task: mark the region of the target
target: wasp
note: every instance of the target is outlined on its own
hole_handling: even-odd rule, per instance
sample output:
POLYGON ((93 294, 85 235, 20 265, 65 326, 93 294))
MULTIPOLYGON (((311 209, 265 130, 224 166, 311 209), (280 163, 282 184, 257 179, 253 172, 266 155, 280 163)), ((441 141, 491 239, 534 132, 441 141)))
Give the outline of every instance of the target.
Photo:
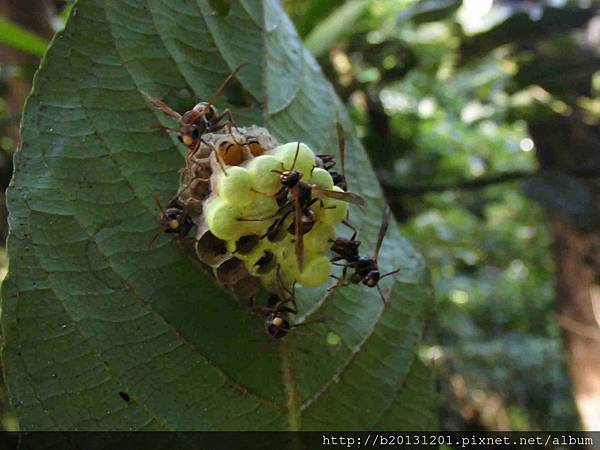
POLYGON ((220 112, 213 105, 236 75, 243 67, 246 63, 241 63, 229 75, 213 95, 208 102, 199 102, 193 108, 182 115, 174 110, 163 102, 144 92, 141 92, 149 102, 156 108, 165 114, 175 119, 179 126, 178 130, 167 128, 160 125, 154 125, 151 127, 155 128, 178 133, 178 139, 193 153, 198 149, 203 134, 217 131, 228 127, 230 134, 234 123, 231 111, 228 108, 220 112))
POLYGON ((274 196, 279 206, 278 212, 270 216, 261 218, 239 218, 240 221, 262 221, 276 218, 275 222, 270 226, 265 235, 273 242, 283 238, 281 230, 288 216, 293 212, 294 218, 287 231, 293 231, 298 269, 303 270, 303 235, 310 231, 317 219, 316 215, 310 207, 323 198, 331 198, 355 204, 361 207, 366 205, 364 199, 357 194, 324 189, 312 184, 302 181, 303 174, 295 169, 300 147, 300 141, 298 143, 291 168, 287 170, 272 170, 280 176, 281 189, 273 195, 259 192, 261 195, 274 196))
POLYGON ((278 339, 282 338, 288 334, 292 328, 288 315, 297 313, 296 309, 285 305, 289 300, 280 298, 277 294, 270 294, 268 302, 270 307, 266 309, 266 314, 264 320, 264 327, 267 334, 271 337, 278 339))
POLYGON ((336 237, 330 249, 337 255, 330 260, 333 262, 337 262, 342 260, 346 260, 348 262, 352 262, 357 261, 360 257, 358 250, 362 242, 356 239, 357 233, 355 230, 353 234, 350 238, 336 237))
POLYGON ((162 232, 171 234, 175 234, 177 239, 180 240, 184 239, 194 226, 191 216, 184 210, 184 206, 176 196, 167 204, 166 208, 163 208, 158 198, 154 196, 154 199, 160 211, 159 220, 159 224, 160 230, 152 239, 149 244, 150 248, 162 232))
POLYGON ((332 178, 335 186, 337 186, 347 192, 348 186, 345 174, 345 134, 343 128, 338 121, 336 125, 338 137, 340 171, 333 170, 333 168, 336 164, 336 160, 334 156, 326 154, 317 155, 321 160, 323 164, 323 168, 328 171, 332 178))
POLYGON ((267 304, 267 307, 255 306, 254 310, 264 315, 264 325, 265 331, 271 338, 280 339, 290 333, 301 334, 305 334, 296 330, 296 328, 307 325, 326 321, 331 319, 328 317, 323 317, 294 324, 290 323, 289 314, 297 314, 297 306, 295 300, 295 282, 290 290, 285 287, 279 273, 280 268, 278 265, 277 270, 277 275, 279 287, 279 294, 270 293, 267 304))
POLYGON ((387 232, 391 216, 391 212, 390 207, 386 206, 375 249, 374 256, 370 258, 368 257, 360 256, 358 250, 361 242, 356 240, 356 231, 350 239, 341 238, 337 237, 330 249, 338 255, 331 260, 334 262, 344 260, 342 276, 336 286, 340 285, 357 284, 361 283, 369 287, 376 287, 385 306, 386 301, 379 285, 379 281, 400 271, 400 268, 394 270, 383 275, 381 275, 378 264, 378 259, 384 238, 387 232), (347 270, 352 269, 355 271, 347 278, 347 270))
POLYGON ((310 207, 320 198, 331 198, 355 204, 364 208, 366 204, 363 198, 356 194, 348 192, 342 192, 320 188, 315 185, 302 181, 303 174, 294 169, 298 154, 300 143, 298 145, 292 166, 289 170, 277 171, 273 171, 279 174, 282 187, 276 196, 279 197, 283 194, 286 194, 287 200, 286 206, 292 203, 295 213, 294 224, 295 248, 298 266, 302 271, 303 263, 303 233, 310 229, 311 225, 306 225, 317 220, 310 207))
POLYGON ((282 338, 290 333, 307 335, 311 335, 308 333, 302 333, 296 330, 296 328, 312 324, 324 322, 331 319, 331 317, 323 317, 298 323, 291 324, 289 319, 288 314, 296 314, 297 310, 289 306, 285 306, 288 300, 282 299, 277 294, 271 294, 269 300, 269 304, 274 305, 266 309, 269 311, 265 317, 264 322, 265 332, 271 337, 278 339, 282 338))
POLYGON ((278 242, 286 235, 282 232, 289 216, 294 213, 293 219, 286 229, 294 234, 295 250, 299 269, 302 270, 303 264, 303 235, 310 231, 317 219, 316 215, 310 208, 322 198, 331 198, 359 205, 361 207, 365 207, 365 201, 357 194, 324 189, 312 184, 302 181, 303 174, 295 169, 297 159, 301 143, 298 143, 291 168, 287 170, 272 170, 280 176, 281 189, 275 195, 259 193, 265 195, 275 197, 279 206, 278 212, 270 216, 261 218, 239 218, 240 221, 262 221, 276 218, 275 222, 270 226, 265 234, 261 238, 267 237, 271 242, 278 242))
MULTIPOLYGON (((296 222, 292 216, 295 211, 294 203, 287 202, 276 212, 277 219, 271 224, 267 230, 259 239, 267 238, 271 242, 276 243, 282 241, 288 233, 296 236, 296 222)), ((311 202, 302 209, 302 218, 300 226, 300 234, 307 234, 313 227, 316 221, 316 216, 310 209, 311 206, 319 200, 317 199, 312 199, 311 202)))

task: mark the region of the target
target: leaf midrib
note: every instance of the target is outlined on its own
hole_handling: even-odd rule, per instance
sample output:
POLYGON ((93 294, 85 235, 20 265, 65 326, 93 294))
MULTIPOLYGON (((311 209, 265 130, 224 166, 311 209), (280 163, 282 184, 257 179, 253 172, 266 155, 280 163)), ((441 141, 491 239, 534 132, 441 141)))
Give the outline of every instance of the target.
MULTIPOLYGON (((282 410, 281 406, 270 401, 252 392, 247 388, 239 384, 232 379, 213 363, 192 343, 183 336, 157 311, 149 304, 142 299, 136 289, 117 272, 113 270, 137 302, 146 309, 163 324, 171 335, 216 371, 225 383, 242 394, 255 399, 259 403, 278 411, 282 410)), ((49 288, 55 297, 60 303, 64 312, 70 317, 78 334, 92 353, 102 364, 110 374, 112 378, 128 392, 136 392, 123 384, 123 380, 115 375, 108 361, 102 358, 79 327, 71 312, 66 306, 62 298, 56 291, 50 282, 49 288)), ((80 96, 78 101, 80 109, 86 117, 92 133, 96 136, 121 176, 138 200, 143 204, 145 209, 150 213, 150 209, 142 200, 131 181, 121 169, 120 165, 101 134, 95 127, 80 96)), ((70 215, 86 236, 88 241, 94 242, 96 248, 109 267, 112 267, 110 260, 94 237, 78 219, 76 215, 70 215)), ((175 430, 165 422, 160 414, 155 412, 139 399, 137 403, 147 411, 149 416, 153 418, 168 430, 175 430)), ((39 148, 42 158, 43 164, 51 171, 45 162, 46 158, 43 148, 39 148)), ((36 253, 36 261, 49 277, 51 273, 41 265, 39 257, 36 253)), ((23 195, 21 199, 29 211, 33 211, 23 195)), ((38 401, 43 404, 42 398, 35 394, 38 401)), ((134 77, 130 75, 133 83, 137 86, 134 77)), ((111 25, 110 21, 106 18, 106 23, 111 25)), ((118 48, 115 44, 115 49, 118 54, 118 48)), ((76 90, 77 95, 80 95, 80 91, 76 90)), ((132 399, 138 398, 134 395, 132 399)), ((111 34, 114 43, 114 36, 111 34)))
MULTIPOLYGON (((300 429, 303 410, 316 402, 330 387, 336 378, 340 376, 348 369, 359 354, 364 351, 368 341, 373 338, 374 333, 379 324, 384 309, 380 309, 370 328, 361 341, 348 356, 346 361, 322 387, 315 395, 300 405, 298 380, 293 365, 292 340, 284 340, 280 346, 280 357, 282 381, 287 397, 287 411, 289 415, 289 429, 300 429)), ((233 382, 233 388, 238 384, 232 380, 205 356, 190 342, 178 333, 176 328, 170 325, 168 321, 139 295, 136 291, 118 272, 114 272, 124 284, 134 295, 136 301, 158 318, 177 339, 184 345, 188 345, 192 352, 223 376, 226 382, 233 382)), ((128 185, 136 199, 144 205, 143 207, 149 214, 153 212, 140 196, 140 193, 135 190, 130 179, 123 173, 121 165, 117 163, 118 158, 114 155, 95 125, 91 124, 92 131, 104 148, 121 177, 128 185)), ((156 21, 155 11, 146 0, 152 20, 152 25, 170 59, 177 67, 181 67, 176 61, 174 56, 160 31, 156 21)), ((110 30, 113 47, 120 60, 124 62, 113 28, 117 25, 109 19, 107 6, 103 6, 106 23, 110 30)), ((89 232, 75 216, 72 216, 82 230, 95 245, 104 260, 110 263, 110 260, 97 243, 93 234, 90 238, 89 232)), ((312 313, 331 301, 331 295, 325 295, 308 313, 312 313)), ((283 406, 275 403, 263 402, 261 396, 255 396, 255 398, 263 404, 283 412, 283 406)), ((123 64, 133 84, 138 87, 137 79, 127 64, 123 64)), ((263 122, 267 124, 270 118, 267 104, 263 103, 263 122)), ((179 73, 195 94, 196 90, 190 83, 185 71, 180 70, 179 73)), ((264 46, 266 46, 266 34, 264 20, 264 7, 263 9, 263 19, 261 38, 264 46)), ((81 90, 77 90, 80 106, 83 113, 89 118, 88 110, 82 105, 81 90)), ((302 87, 306 82, 306 69, 302 63, 303 71, 299 84, 302 87)), ((265 70, 260 71, 263 78, 263 87, 266 93, 266 76, 269 71, 265 70)), ((301 122, 296 126, 305 132, 310 133, 305 123, 301 122)), ((283 110, 276 112, 278 114, 286 110, 297 97, 297 93, 291 96, 290 103, 283 110)), ((198 4, 194 2, 194 8, 200 10, 199 15, 206 22, 203 12, 198 4)), ((240 383, 239 387, 244 394, 254 395, 240 383)), ((215 43, 215 36, 210 26, 205 27, 215 43)), ((62 298, 58 297, 57 291, 51 290, 66 311, 62 298)), ((228 66, 227 62, 223 57, 222 50, 219 46, 218 52, 223 60, 224 64, 228 66)), ((262 54, 264 58, 268 60, 269 53, 263 50, 262 54)), ((398 281, 394 279, 392 291, 396 288, 398 281)), ((100 361, 105 365, 109 364, 100 357, 100 361)), ((400 390, 400 386, 395 391, 396 397, 400 390)), ((30 212, 31 210, 27 202, 23 200, 30 212)), ((36 253, 36 258, 39 264, 40 258, 36 253)), ((250 17, 254 18, 250 12, 246 11, 250 17)), ((78 333, 85 337, 78 328, 78 333)), ((157 111, 153 111, 154 115, 158 115, 157 111)), ((266 60, 265 67, 270 63, 266 60)), ((43 164, 47 167, 45 159, 43 164)), ((109 263, 107 267, 113 267, 109 263)), ((19 293, 17 289, 17 298, 19 293)))

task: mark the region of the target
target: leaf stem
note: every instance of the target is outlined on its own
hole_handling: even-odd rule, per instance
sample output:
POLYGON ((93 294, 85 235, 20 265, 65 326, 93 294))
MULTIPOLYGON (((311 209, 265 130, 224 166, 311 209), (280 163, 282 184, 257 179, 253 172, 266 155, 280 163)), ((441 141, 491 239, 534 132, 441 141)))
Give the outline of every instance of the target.
POLYGON ((280 352, 282 368, 283 382, 288 398, 287 405, 289 412, 289 421, 290 431, 299 431, 301 424, 301 414, 299 398, 294 369, 291 357, 291 339, 284 339, 280 346, 280 352))

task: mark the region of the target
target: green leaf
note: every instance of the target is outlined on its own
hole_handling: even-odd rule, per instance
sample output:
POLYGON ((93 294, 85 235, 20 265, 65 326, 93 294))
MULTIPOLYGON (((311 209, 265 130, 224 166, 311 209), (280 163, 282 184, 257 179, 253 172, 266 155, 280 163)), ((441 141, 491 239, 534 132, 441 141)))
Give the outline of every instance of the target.
POLYGON ((396 19, 398 23, 406 21, 411 21, 416 24, 445 20, 457 11, 461 4, 460 0, 421 0, 421 1, 410 7, 402 11, 398 14, 396 19))
MULTIPOLYGON (((10 272, 3 288, 4 371, 22 430, 229 430, 366 429, 393 417, 401 427, 408 386, 421 383, 411 370, 433 296, 423 260, 392 225, 379 260, 384 272, 401 266, 401 272, 380 282, 391 304, 384 310, 376 291, 357 284, 332 291, 298 289, 299 316, 295 321, 330 316, 334 319, 302 328, 310 335, 292 334, 278 342, 266 338, 261 319, 245 310, 220 288, 187 247, 162 235, 151 250, 147 247, 158 226, 153 194, 165 201, 175 193, 183 160, 177 140, 148 126, 167 119, 145 102, 140 90, 188 108, 199 99, 207 99, 234 67, 244 60, 247 64, 238 77, 252 104, 227 105, 225 95, 216 106, 232 106, 238 125, 263 124, 282 142, 300 139, 321 153, 336 151, 335 121, 341 121, 348 133, 347 172, 351 187, 369 202, 367 215, 352 208, 350 218, 359 230, 365 253, 372 253, 383 210, 383 196, 365 152, 354 134, 345 110, 276 1, 232 0, 226 16, 212 10, 208 0, 177 2, 162 0, 79 0, 63 32, 58 35, 42 63, 24 114, 22 147, 15 157, 15 174, 8 192, 11 232, 9 239, 10 272), (329 332, 341 338, 334 347, 326 342, 329 332)), ((410 407, 429 415, 426 402, 410 407)))
POLYGON ((48 43, 45 39, 18 25, 3 17, 0 17, 0 43, 5 45, 35 56, 42 56, 46 50, 48 43))
POLYGON ((317 1, 305 0, 284 0, 283 5, 284 9, 290 15, 299 34, 303 38, 319 23, 341 5, 339 0, 321 0, 317 1))
POLYGON ((338 39, 351 31, 355 23, 369 6, 370 2, 366 0, 349 0, 332 12, 329 16, 316 26, 305 39, 306 46, 315 56, 319 57, 329 50, 338 39))

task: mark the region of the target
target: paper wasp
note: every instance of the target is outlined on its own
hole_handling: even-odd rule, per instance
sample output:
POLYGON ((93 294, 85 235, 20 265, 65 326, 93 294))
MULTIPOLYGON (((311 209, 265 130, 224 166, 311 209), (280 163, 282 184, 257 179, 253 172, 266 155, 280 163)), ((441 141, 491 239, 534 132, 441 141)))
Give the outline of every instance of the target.
POLYGON ((287 335, 292 327, 289 320, 288 315, 297 313, 297 309, 284 305, 291 300, 285 298, 281 298, 276 294, 271 294, 268 301, 269 307, 264 310, 266 314, 265 316, 264 323, 265 330, 268 335, 274 338, 279 339, 287 335))
MULTIPOLYGON (((273 197, 278 201, 279 209, 274 215, 262 218, 239 218, 240 221, 262 221, 276 218, 275 222, 268 228, 266 235, 273 243, 283 238, 281 232, 288 216, 293 212, 294 216, 293 223, 289 226, 288 231, 293 230, 297 263, 300 271, 303 267, 303 234, 309 232, 317 218, 311 208, 316 202, 325 198, 330 198, 356 204, 364 208, 366 202, 357 194, 326 189, 321 188, 315 185, 302 181, 303 174, 295 169, 300 147, 300 142, 298 142, 291 168, 286 170, 273 170, 273 172, 279 174, 282 187, 273 197)), ((271 194, 260 193, 264 195, 271 196, 271 194)))
POLYGON ((332 262, 336 262, 338 261, 345 260, 348 262, 353 262, 358 260, 360 256, 358 250, 360 246, 361 241, 355 239, 357 234, 356 230, 350 238, 336 237, 336 238, 331 247, 332 252, 336 253, 335 257, 331 259, 332 262))
POLYGON ((159 222, 160 231, 152 238, 148 246, 152 248, 152 246, 162 231, 163 232, 176 235, 176 238, 180 240, 184 239, 194 226, 194 223, 189 215, 184 211, 184 207, 176 196, 167 204, 166 208, 163 208, 158 198, 154 196, 154 199, 160 211, 159 222))
POLYGON ((317 155, 321 160, 323 164, 323 168, 328 171, 332 178, 335 186, 337 186, 347 192, 348 187, 345 175, 345 133, 339 121, 336 125, 338 137, 340 171, 332 170, 336 164, 336 160, 334 156, 326 154, 317 155))
POLYGON ((299 334, 304 334, 295 330, 295 328, 328 320, 330 319, 326 317, 310 320, 291 325, 288 314, 297 314, 297 308, 295 300, 295 282, 290 290, 285 287, 281 279, 278 265, 277 272, 278 286, 279 294, 269 294, 268 307, 260 306, 255 306, 254 311, 264 314, 264 325, 266 333, 271 337, 278 339, 282 338, 291 332, 299 334))
POLYGON ((265 330, 269 336, 278 339, 282 338, 289 333, 292 333, 310 335, 309 333, 301 333, 296 330, 296 328, 326 321, 332 319, 329 317, 318 318, 294 324, 291 324, 289 320, 288 314, 296 314, 297 310, 289 306, 285 306, 288 300, 283 300, 278 296, 272 293, 269 300, 269 303, 274 305, 270 308, 270 312, 265 317, 265 323, 264 321, 265 330))
POLYGON ((295 247, 298 266, 302 271, 303 263, 303 234, 307 229, 306 222, 314 222, 315 219, 314 214, 310 208, 318 199, 327 198, 331 198, 359 205, 360 206, 365 206, 365 201, 359 195, 347 192, 342 192, 320 188, 315 185, 302 181, 303 174, 295 170, 295 166, 300 146, 300 142, 298 144, 291 168, 283 171, 273 171, 280 175, 280 180, 282 187, 276 196, 278 197, 285 193, 287 200, 285 206, 291 203, 294 207, 295 217, 294 223, 295 247))
POLYGON ((394 270, 383 275, 379 272, 378 259, 384 238, 388 229, 391 216, 391 212, 390 208, 386 206, 375 249, 374 256, 370 258, 359 255, 358 250, 360 245, 360 241, 355 240, 356 232, 350 239, 340 238, 336 238, 331 248, 331 250, 338 255, 331 260, 334 262, 344 260, 342 276, 336 286, 361 283, 369 287, 376 287, 385 306, 386 302, 378 283, 381 279, 399 272, 400 268, 394 270), (347 278, 347 270, 352 269, 355 271, 347 278))
POLYGON ((173 131, 178 133, 178 139, 189 148, 191 152, 195 152, 198 148, 203 134, 220 130, 224 128, 228 128, 230 133, 234 123, 230 109, 226 109, 220 112, 215 108, 214 103, 237 74, 243 67, 246 63, 240 63, 231 73, 212 96, 208 102, 199 102, 193 108, 182 115, 174 110, 163 102, 144 92, 141 92, 147 100, 156 108, 176 120, 179 126, 178 130, 167 128, 160 125, 154 125, 151 127, 169 131, 173 131))

